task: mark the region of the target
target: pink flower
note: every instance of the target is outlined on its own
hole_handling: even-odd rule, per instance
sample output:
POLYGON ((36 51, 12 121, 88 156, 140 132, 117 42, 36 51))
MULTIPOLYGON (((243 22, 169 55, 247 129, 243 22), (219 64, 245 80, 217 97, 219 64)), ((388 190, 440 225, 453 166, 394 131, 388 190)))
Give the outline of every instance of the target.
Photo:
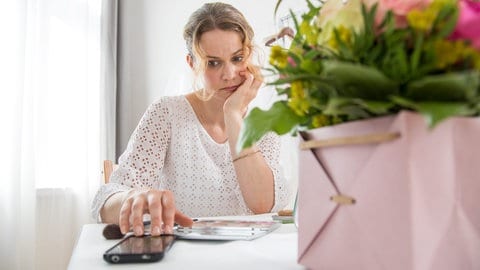
POLYGON ((291 67, 296 67, 297 65, 293 58, 289 56, 287 57, 287 61, 291 67))
POLYGON ((480 2, 471 0, 459 0, 459 18, 455 29, 451 37, 453 39, 460 39, 471 40, 472 44, 476 49, 480 50, 480 2))
POLYGON ((404 27, 407 25, 406 20, 406 16, 411 10, 418 9, 423 9, 429 5, 433 0, 363 0, 363 3, 368 7, 372 7, 376 3, 378 3, 377 9, 376 20, 377 25, 381 23, 385 16, 388 11, 391 10, 395 16, 397 27, 404 27))

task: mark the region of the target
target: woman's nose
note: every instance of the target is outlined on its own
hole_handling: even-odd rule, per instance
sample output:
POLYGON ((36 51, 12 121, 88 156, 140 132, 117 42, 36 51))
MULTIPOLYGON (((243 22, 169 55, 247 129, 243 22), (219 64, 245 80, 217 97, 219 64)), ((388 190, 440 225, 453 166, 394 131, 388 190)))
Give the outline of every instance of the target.
POLYGON ((230 80, 234 79, 237 74, 237 67, 234 65, 230 63, 225 65, 222 71, 222 79, 225 80, 230 80))

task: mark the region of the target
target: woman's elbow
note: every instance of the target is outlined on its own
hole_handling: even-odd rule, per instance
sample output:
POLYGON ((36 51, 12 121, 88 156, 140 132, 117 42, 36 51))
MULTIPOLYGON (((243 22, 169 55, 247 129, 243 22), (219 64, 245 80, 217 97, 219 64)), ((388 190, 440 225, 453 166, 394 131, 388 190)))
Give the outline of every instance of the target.
POLYGON ((270 213, 274 205, 274 204, 273 200, 262 200, 248 208, 255 214, 259 214, 270 213))

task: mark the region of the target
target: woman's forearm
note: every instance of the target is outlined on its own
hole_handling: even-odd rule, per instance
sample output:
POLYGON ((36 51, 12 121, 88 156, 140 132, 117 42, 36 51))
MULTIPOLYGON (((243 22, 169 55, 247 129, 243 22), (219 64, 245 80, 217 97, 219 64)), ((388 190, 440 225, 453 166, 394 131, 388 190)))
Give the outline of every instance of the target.
POLYGON ((127 193, 127 191, 123 191, 125 192, 120 192, 116 193, 108 198, 103 206, 100 211, 100 216, 103 223, 113 223, 118 224, 119 222, 119 216, 121 205, 124 199, 124 197, 127 193))
POLYGON ((274 204, 274 179, 273 174, 270 168, 256 146, 243 150, 239 153, 236 153, 236 146, 241 125, 243 120, 241 116, 232 116, 225 119, 226 127, 228 135, 229 145, 231 150, 233 162, 241 191, 244 199, 248 207, 256 214, 270 212, 274 204))

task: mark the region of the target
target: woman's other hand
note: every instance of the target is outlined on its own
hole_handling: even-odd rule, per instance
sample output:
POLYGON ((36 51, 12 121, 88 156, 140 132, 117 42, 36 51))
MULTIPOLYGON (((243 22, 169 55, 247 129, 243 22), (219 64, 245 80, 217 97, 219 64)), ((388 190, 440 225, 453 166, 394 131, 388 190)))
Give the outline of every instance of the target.
POLYGON ((232 95, 225 101, 224 106, 224 113, 227 115, 231 115, 237 113, 243 118, 247 111, 249 103, 256 97, 257 93, 263 82, 263 78, 261 75, 258 67, 248 66, 247 70, 240 72, 240 76, 244 77, 246 79, 244 81, 232 95))
POLYGON ((130 227, 132 227, 135 235, 140 237, 144 232, 143 218, 144 214, 150 214, 151 220, 151 234, 156 237, 162 233, 170 234, 173 233, 173 228, 174 222, 186 227, 190 227, 193 223, 192 219, 182 213, 175 208, 174 196, 172 192, 167 190, 147 189, 143 189, 139 190, 130 190, 125 196, 120 209, 119 218, 119 224, 122 234, 128 233, 130 227))

